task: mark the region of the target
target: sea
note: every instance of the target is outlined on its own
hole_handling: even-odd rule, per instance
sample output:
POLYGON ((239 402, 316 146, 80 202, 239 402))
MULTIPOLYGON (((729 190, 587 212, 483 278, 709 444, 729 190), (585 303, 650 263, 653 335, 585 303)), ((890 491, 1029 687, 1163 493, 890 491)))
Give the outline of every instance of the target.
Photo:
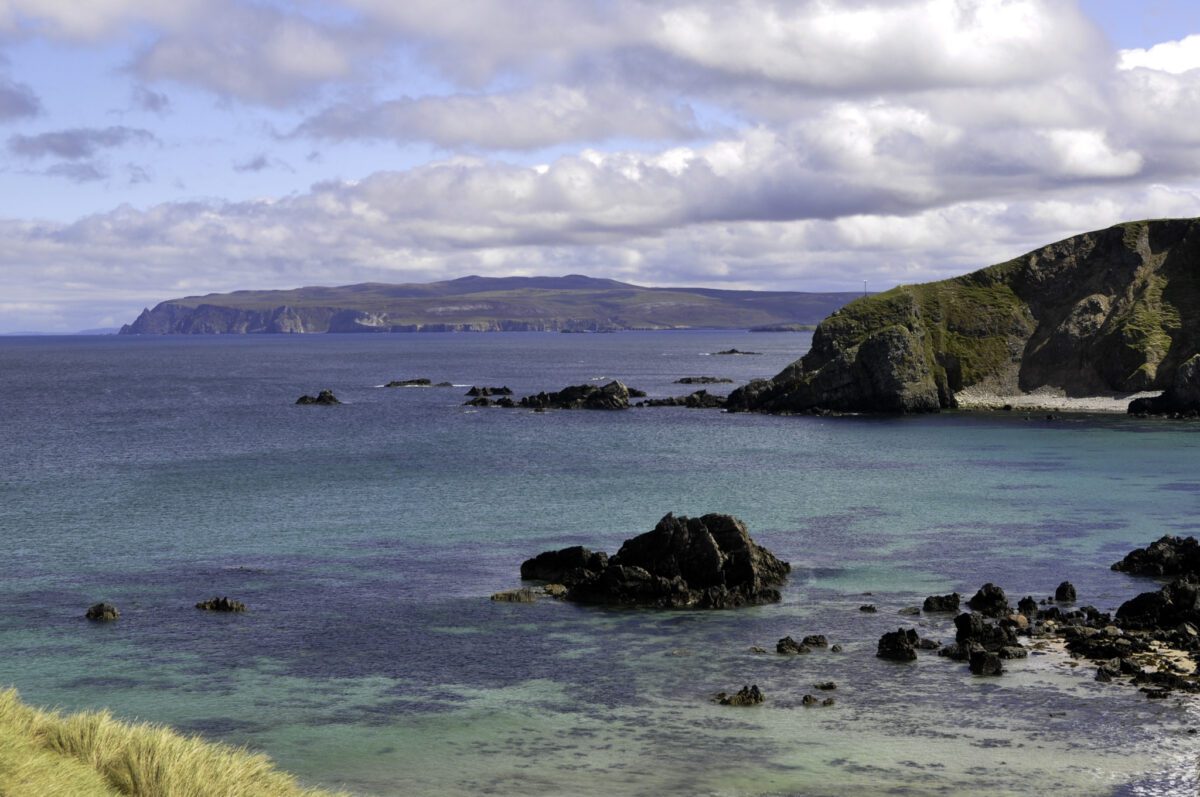
POLYGON ((908 665, 876 658, 879 635, 906 626, 943 642, 954 638, 950 615, 901 615, 929 594, 972 593, 987 581, 1042 600, 1069 579, 1084 603, 1108 612, 1157 583, 1109 570, 1124 554, 1165 534, 1194 534, 1200 522, 1200 424, 1124 417, 952 412, 918 417, 785 417, 680 408, 544 412, 463 406, 467 386, 510 386, 518 395, 616 379, 656 396, 685 395, 684 376, 769 377, 805 352, 812 335, 710 330, 569 335, 540 333, 185 337, 36 337, 0 339, 0 687, 15 687, 28 703, 67 710, 100 709, 263 752, 303 782, 368 795, 1195 795, 1200 717, 1194 697, 1150 701, 1129 684, 1095 682, 1095 666, 1050 649, 1008 664, 1002 677, 974 677, 963 664, 928 653, 908 665), (518 587, 521 560, 548 549, 580 544, 611 552, 667 514, 732 513, 793 569, 778 604, 717 612, 590 608, 546 599, 527 605, 492 602, 493 592, 518 587), (823 633, 843 651, 777 656, 777 639, 823 633), (716 705, 713 695, 756 683, 767 699, 754 708, 716 705), (215 595, 245 601, 245 615, 199 612, 193 604, 215 595), (98 600, 119 606, 120 620, 96 625, 82 616, 98 600), (296 406, 298 395, 333 389, 341 406, 296 406), (448 381, 456 387, 385 388, 390 379, 448 381), (835 706, 806 707, 805 694, 835 697, 835 706), (730 347, 759 354, 715 356, 730 347))

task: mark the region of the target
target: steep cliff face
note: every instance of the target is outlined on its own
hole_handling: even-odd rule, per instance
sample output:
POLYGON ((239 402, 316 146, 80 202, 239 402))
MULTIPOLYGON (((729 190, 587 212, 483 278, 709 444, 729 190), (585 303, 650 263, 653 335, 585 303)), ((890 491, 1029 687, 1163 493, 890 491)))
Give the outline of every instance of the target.
POLYGON ((337 311, 333 308, 312 307, 299 309, 285 306, 264 310, 254 310, 205 304, 191 307, 165 302, 156 306, 153 310, 145 309, 133 323, 123 326, 119 334, 224 334, 329 332, 330 323, 337 311))
POLYGON ((1078 396, 1131 392, 1169 387, 1178 366, 1200 350, 1200 218, 1133 222, 1069 238, 1009 261, 948 281, 901 287, 850 303, 819 324, 810 352, 772 379, 751 384, 730 396, 730 408, 780 412, 825 409, 847 411, 924 412, 955 406, 955 394, 973 385, 1005 395, 1051 387, 1078 396))

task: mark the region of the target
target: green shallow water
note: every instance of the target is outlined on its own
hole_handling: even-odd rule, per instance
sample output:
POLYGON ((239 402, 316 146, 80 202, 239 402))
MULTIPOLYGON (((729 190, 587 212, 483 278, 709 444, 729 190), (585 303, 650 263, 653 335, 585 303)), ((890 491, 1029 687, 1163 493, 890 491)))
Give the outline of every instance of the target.
MULTIPOLYGON (((878 635, 912 621, 896 613, 930 594, 1000 583, 1014 600, 1071 579, 1084 601, 1107 611, 1152 584, 1107 570, 1126 551, 1166 533, 1195 533, 1199 493, 1196 426, 1115 418, 1028 419, 1017 414, 878 419, 781 418, 666 409, 608 413, 530 413, 466 409, 459 389, 380 389, 388 379, 422 376, 464 384, 509 384, 520 393, 615 377, 660 396, 687 392, 674 378, 705 373, 744 379, 772 374, 804 350, 809 336, 711 332, 598 335, 501 335, 206 339, 0 340, 0 368, 9 386, 10 412, 0 432, 0 525, 8 550, 0 565, 0 683, 16 685, 30 702, 73 708, 100 706, 263 750, 307 781, 381 795, 446 794, 1194 794, 1198 720, 1190 700, 1148 701, 1129 687, 1094 683, 1092 669, 1052 654, 1014 663, 1001 679, 973 679, 962 665, 927 655, 910 667, 874 658, 878 635), (559 604, 497 605, 487 595, 516 585, 519 561, 546 548, 583 544, 611 550, 667 513, 732 512, 795 569, 779 605, 713 613, 606 611, 559 604), (846 649, 794 658, 753 654, 749 647, 820 632, 846 649), (214 593, 241 598, 252 610, 238 618, 200 615, 190 605, 214 593), (749 710, 715 706, 710 696, 756 682, 768 701, 749 710), (101 598, 119 603, 119 623, 98 627, 78 619, 84 607, 101 598), (327 386, 348 403, 338 408, 294 408, 295 396, 327 386), (803 708, 800 700, 824 679, 838 682, 833 708, 803 708), (705 353, 733 347, 764 352, 761 357, 707 357, 705 353)), ((953 638, 949 617, 916 619, 926 636, 953 638)))

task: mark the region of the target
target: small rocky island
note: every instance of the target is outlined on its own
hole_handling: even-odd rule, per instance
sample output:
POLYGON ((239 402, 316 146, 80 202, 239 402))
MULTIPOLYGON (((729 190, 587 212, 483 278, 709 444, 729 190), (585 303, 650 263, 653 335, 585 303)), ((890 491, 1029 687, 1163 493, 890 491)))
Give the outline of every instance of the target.
POLYGON ((791 566, 752 540, 744 523, 731 515, 709 514, 696 518, 668 514, 650 531, 625 541, 613 557, 578 546, 543 553, 521 564, 521 578, 565 586, 565 599, 582 603, 665 608, 727 608, 780 601, 779 586, 785 581, 791 566))
POLYGON ((303 395, 296 400, 296 405, 312 405, 329 406, 342 404, 330 390, 326 389, 319 392, 317 396, 307 395, 303 395))

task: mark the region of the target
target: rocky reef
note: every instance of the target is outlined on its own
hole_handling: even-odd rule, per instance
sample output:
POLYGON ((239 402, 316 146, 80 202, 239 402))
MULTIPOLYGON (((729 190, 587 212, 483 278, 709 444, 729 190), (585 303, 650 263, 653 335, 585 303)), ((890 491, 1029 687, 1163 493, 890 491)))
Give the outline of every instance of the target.
POLYGON ((1180 369, 1200 352, 1200 219, 1170 219, 1127 223, 1065 239, 1012 260, 958 278, 898 288, 852 302, 823 321, 814 334, 811 351, 772 379, 753 382, 730 395, 728 409, 774 412, 932 412, 956 406, 956 394, 971 387, 1003 396, 1049 388, 1079 397, 1171 389, 1172 397, 1143 411, 1176 411, 1200 407, 1200 364, 1180 369))
POLYGON ((566 585, 566 599, 582 603, 667 608, 725 608, 775 602, 781 598, 777 587, 784 582, 791 567, 752 540, 743 522, 729 515, 711 514, 696 518, 668 514, 650 531, 625 541, 614 556, 577 546, 543 553, 521 564, 521 578, 546 581, 566 585))
POLYGON ((548 393, 544 392, 521 398, 517 406, 533 409, 581 409, 612 410, 629 408, 631 396, 646 395, 640 391, 632 390, 619 381, 614 381, 602 386, 589 384, 569 386, 559 391, 548 393))
POLYGON ((329 406, 342 404, 330 390, 326 389, 319 392, 317 396, 305 394, 298 398, 295 403, 298 405, 316 405, 329 406))

